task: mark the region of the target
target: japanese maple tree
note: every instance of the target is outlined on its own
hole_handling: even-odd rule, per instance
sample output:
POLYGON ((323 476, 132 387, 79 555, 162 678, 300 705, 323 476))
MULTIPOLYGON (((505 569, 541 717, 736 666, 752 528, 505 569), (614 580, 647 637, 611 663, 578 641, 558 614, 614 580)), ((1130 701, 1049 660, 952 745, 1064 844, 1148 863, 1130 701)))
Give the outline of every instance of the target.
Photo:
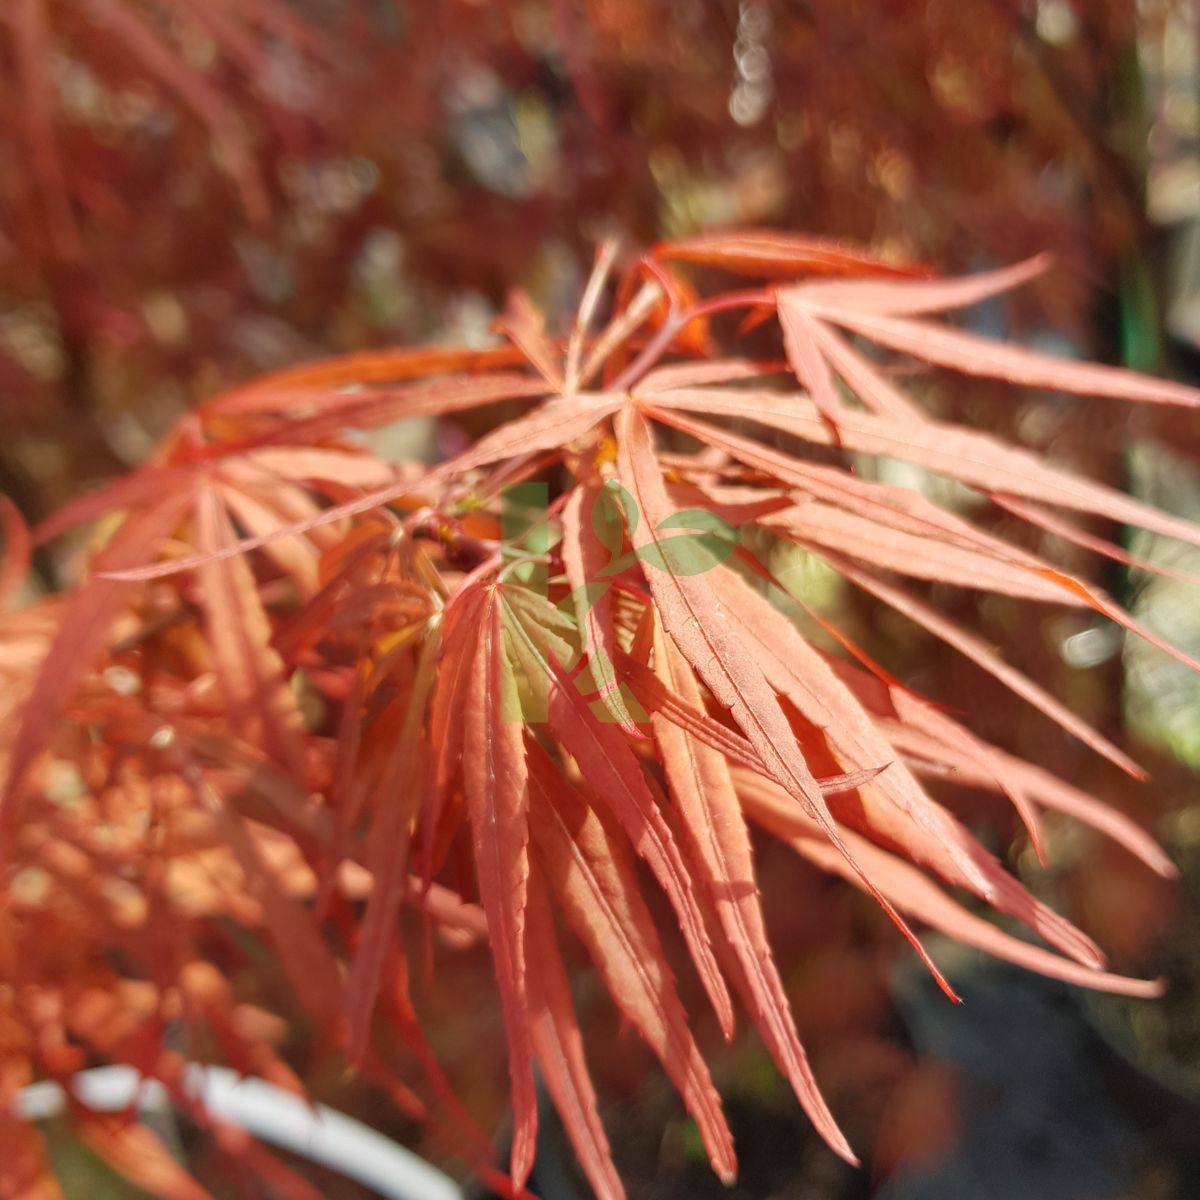
MULTIPOLYGON (((1200 528, 985 434, 930 417, 889 357, 1025 387, 1151 404, 1200 407, 1200 391, 1118 369, 1058 360, 966 332, 939 318, 1032 279, 1045 261, 949 280, 836 243, 751 230, 668 242, 627 263, 603 245, 571 327, 555 329, 517 292, 499 324, 507 342, 492 350, 401 349, 314 363, 223 394, 188 414, 147 465, 71 504, 32 532, 41 541, 90 523, 91 565, 71 592, 4 613, 3 977, 21 985, 0 991, 8 1051, 0 1068, 0 1115, 33 1077, 68 1078, 89 1059, 130 1062, 187 1103, 184 1049, 163 1034, 169 1020, 209 1030, 226 1061, 298 1089, 300 1082, 262 1033, 270 1014, 240 1003, 205 958, 214 924, 232 921, 268 944, 319 1034, 419 1116, 421 1087, 449 1091, 408 1001, 424 976, 397 933, 406 911, 449 940, 487 937, 506 1037, 514 1120, 510 1188, 525 1186, 538 1142, 534 1073, 539 1071, 598 1196, 623 1195, 598 1110, 560 943, 579 941, 625 1019, 655 1052, 695 1121, 716 1174, 735 1178, 734 1145, 642 887, 651 876, 664 894, 721 1030, 732 1036, 737 1000, 828 1145, 855 1160, 809 1069, 765 931, 748 831, 754 825, 877 900, 954 999, 909 921, 1075 985, 1153 997, 1159 983, 1111 974, 1095 942, 1032 895, 925 786, 939 774, 1008 797, 1038 850, 1042 811, 1059 811, 1116 839, 1162 876, 1174 868, 1145 831, 1069 783, 988 743, 858 649, 827 615, 808 612, 777 578, 767 547, 799 547, 944 642, 1133 777, 1142 773, 1127 754, 904 581, 933 581, 1039 604, 1093 610, 1197 668, 1090 582, 911 490, 873 481, 856 464, 896 458, 963 485, 1024 521, 1124 563, 1130 555, 1072 522, 1093 514, 1200 545, 1200 528), (484 409, 487 431, 441 463, 390 462, 371 450, 371 432, 403 418, 450 419, 484 409), (417 1053, 425 1081, 399 1080, 384 1029, 417 1053), (1036 943, 1001 931, 954 891, 1027 925, 1036 943)), ((80 1107, 76 1114, 92 1144, 157 1195, 196 1195, 166 1151, 80 1107)), ((55 1194, 35 1130, 0 1116, 31 1194, 55 1194)), ((9 507, 5 589, 15 591, 30 538, 9 507)), ((243 1145, 275 1180, 288 1169, 243 1145)))

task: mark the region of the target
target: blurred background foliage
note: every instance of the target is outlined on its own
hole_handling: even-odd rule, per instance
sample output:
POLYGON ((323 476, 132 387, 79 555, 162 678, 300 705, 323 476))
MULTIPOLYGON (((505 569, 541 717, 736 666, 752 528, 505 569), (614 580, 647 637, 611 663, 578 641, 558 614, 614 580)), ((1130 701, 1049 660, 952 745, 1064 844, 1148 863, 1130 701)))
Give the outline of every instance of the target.
POLYGON ((714 227, 762 224, 852 238, 954 270, 1053 248, 1061 266, 1035 293, 1031 311, 1075 337, 1094 341, 1093 315, 1123 278, 1157 293, 1153 255, 1161 220, 1180 221, 1195 207, 1194 138, 1194 26, 1185 10, 1124 0, 976 0, 794 0, 518 0, 411 4, 390 0, 11 0, 0 24, 1 84, 9 117, 0 135, 0 360, 5 423, 4 482, 36 516, 96 477, 144 459, 159 433, 198 397, 263 370, 310 356, 397 342, 482 338, 506 287, 521 283, 552 309, 569 306, 596 238, 616 233, 637 244, 714 227))
MULTIPOLYGON (((1005 263, 1051 248, 1056 267, 1012 302, 976 313, 977 328, 1188 379, 1200 363, 1200 18, 1187 0, 221 0, 5 0, 0 27, 0 486, 32 519, 152 454, 156 441, 197 400, 272 367, 397 342, 486 344, 507 288, 522 285, 552 314, 573 306, 598 238, 617 235, 630 247, 711 228, 762 225, 845 238, 949 272, 1005 263)), ((1175 986, 1162 1003, 1071 1002, 1079 1047, 1063 1034, 1055 987, 960 962, 987 1002, 961 1017, 938 1010, 945 1037, 926 1036, 926 996, 907 975, 887 991, 879 967, 895 944, 869 907, 768 849, 761 868, 775 943, 820 1074, 854 1141, 871 1147, 872 1172, 851 1178, 799 1131, 759 1050, 738 1042, 720 1067, 746 1167, 740 1196, 1186 1196, 1196 1163, 1186 1132, 1200 1115, 1200 819, 1192 771, 1200 762, 1200 682, 1173 663, 1080 614, 1032 624, 1018 605, 934 586, 939 605, 1005 647, 1011 660, 1149 765, 1153 787, 1123 781, 970 667, 796 558, 779 569, 915 688, 970 711, 977 731, 1135 813, 1162 836, 1186 872, 1177 892, 1157 885, 1121 852, 1052 826, 1049 867, 1035 870, 1024 843, 996 810, 948 786, 960 810, 1104 943, 1121 969, 1170 973, 1175 986), (995 1090, 1031 1094, 982 1053, 1017 1008, 1051 1003, 1008 1059, 1026 1054, 1049 1074, 1107 1070, 1127 1103, 1035 1094, 1043 1144, 1029 1145, 995 1090)), ((933 411, 998 430, 1183 515, 1200 516, 1200 432, 1189 412, 1127 412, 1035 393, 1021 406, 930 371, 917 380, 933 411)), ((631 1195, 690 1196, 719 1191, 630 1040, 592 1051, 631 1195)), ((485 1120, 505 1108, 504 1062, 480 1070, 479 1026, 499 1019, 472 1004, 485 958, 443 969, 430 1032, 466 1102, 485 1120)), ((1103 581, 1148 623, 1200 653, 1200 619, 1191 586, 1111 568, 1103 581)), ((292 1034, 290 1056, 315 1092, 410 1140, 419 1136, 292 1034)), ((71 1195, 115 1195, 65 1141, 58 1163, 71 1195)), ((42 550, 36 576, 47 589, 71 577, 71 550, 42 550)), ((1197 573, 1196 555, 1146 540, 1128 549, 1197 573)), ((192 1165, 220 1195, 237 1193, 195 1146, 192 1165)), ((278 990, 262 965, 236 982, 245 995, 278 990)), ((431 428, 425 452, 446 451, 461 432, 431 428)), ((1087 554, 1045 535, 1077 567, 1087 554)), ((972 511, 1013 537, 1018 523, 972 511)), ((358 1195, 322 1178, 321 1195, 358 1195)))

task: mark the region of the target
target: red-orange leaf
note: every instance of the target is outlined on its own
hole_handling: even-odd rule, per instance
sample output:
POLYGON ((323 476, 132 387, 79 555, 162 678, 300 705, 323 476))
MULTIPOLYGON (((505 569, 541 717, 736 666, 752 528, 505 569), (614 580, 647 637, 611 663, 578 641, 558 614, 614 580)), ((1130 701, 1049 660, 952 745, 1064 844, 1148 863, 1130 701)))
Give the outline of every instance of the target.
POLYGON ((528 787, 524 745, 513 674, 505 652, 499 597, 493 589, 484 602, 471 675, 466 687, 461 719, 463 724, 462 771, 481 901, 488 920, 489 935, 508 1042, 514 1113, 514 1133, 511 1170, 514 1187, 522 1188, 532 1168, 536 1146, 537 1112, 533 1079, 524 940, 528 855, 528 787))
MULTIPOLYGON (((703 872, 701 879, 717 912, 729 949, 745 977, 752 1016, 766 1044, 819 1133, 839 1154, 853 1161, 853 1153, 820 1093, 794 1025, 787 999, 767 939, 756 887, 750 842, 726 759, 662 716, 651 718, 668 781, 682 818, 680 825, 692 841, 694 854, 703 872)), ((686 661, 675 646, 660 630, 655 639, 656 675, 685 703, 697 708, 701 705, 700 689, 686 661)))
POLYGON ((47 1156, 40 1131, 34 1126, 12 1115, 4 1108, 0 1108, 0 1143, 5 1148, 0 1158, 0 1196, 10 1197, 14 1200, 65 1200, 47 1156))
MULTIPOLYGON (((905 459, 985 492, 997 491, 1099 515, 1200 545, 1200 527, 1144 504, 1120 492, 1053 467, 1032 454, 970 430, 929 420, 917 423, 851 411, 839 415, 837 443, 846 450, 905 459)), ((814 405, 801 396, 775 392, 686 388, 654 394, 652 416, 723 448, 740 460, 785 479, 790 457, 701 421, 686 418, 674 410, 681 409, 753 420, 820 445, 832 446, 836 442, 814 405)))
POLYGON ((429 715, 429 736, 433 759, 429 782, 430 793, 422 817, 422 875, 428 883, 436 867, 436 849, 439 843, 444 808, 453 785, 460 776, 463 764, 463 727, 461 716, 475 666, 475 641, 487 599, 483 587, 458 592, 443 611, 439 669, 429 715))
POLYGON ((1189 386, 1156 379, 1125 369, 1058 359, 964 331, 924 322, 860 311, 853 306, 826 308, 827 317, 869 338, 920 359, 967 375, 992 378, 1019 385, 1108 398, 1194 407, 1200 406, 1200 390, 1189 386))
POLYGON ((347 1035, 350 1055, 361 1060, 367 1052, 371 1016, 389 952, 397 936, 396 918, 408 886, 408 853, 411 833, 424 782, 425 748, 422 738, 426 704, 433 681, 433 669, 437 643, 433 637, 426 639, 404 709, 403 720, 375 789, 374 810, 368 844, 369 864, 373 879, 373 890, 363 919, 360 944, 347 985, 347 1035))
POLYGON ((516 289, 509 296, 505 312, 498 322, 498 326, 537 370, 552 390, 561 392, 565 387, 561 364, 561 357, 545 333, 545 322, 540 312, 532 305, 527 294, 516 289))
POLYGON ((735 230, 727 232, 704 234, 657 245, 651 253, 656 257, 721 268, 735 273, 763 278, 789 278, 805 275, 920 277, 928 273, 922 269, 889 264, 861 249, 845 243, 769 231, 735 230))
POLYGON ((784 614, 730 571, 713 572, 712 583, 750 653, 760 662, 772 685, 789 698, 808 722, 822 733, 839 762, 848 770, 869 762, 893 764, 863 793, 864 817, 879 836, 904 847, 906 853, 939 872, 946 879, 989 899, 993 890, 975 844, 953 825, 946 813, 926 797, 919 785, 900 764, 892 762, 895 754, 857 702, 784 614))
POLYGON ((711 946, 703 917, 692 893, 691 881, 678 846, 655 800, 639 763, 616 725, 598 721, 558 664, 551 663, 552 685, 549 701, 550 725, 556 737, 577 762, 589 789, 619 820, 639 855, 645 860, 673 906, 693 959, 726 1037, 733 1036, 732 1003, 711 946))
MULTIPOLYGON (((8 760, 8 769, 0 799, 5 837, 11 829, 14 802, 30 768, 45 745, 66 702, 103 651, 114 619, 132 590, 129 584, 94 577, 67 599, 55 637, 24 706, 8 760)), ((95 560, 96 572, 141 563, 153 555, 158 542, 176 527, 188 505, 188 496, 167 498, 161 506, 130 519, 121 526, 95 560)))
POLYGON ((335 1028, 341 1005, 341 977, 333 955, 322 938, 318 923, 304 906, 286 893, 278 875, 264 855, 243 820, 192 763, 184 761, 182 773, 191 784, 200 807, 212 817, 223 841, 229 846, 242 872, 245 889, 261 905, 262 917, 283 968, 296 994, 315 1020, 330 1028, 335 1028))
POLYGON ((846 578, 922 626, 969 658, 1080 740, 1136 778, 1145 778, 1145 772, 1131 758, 1028 677, 1005 662, 977 636, 962 628, 925 603, 892 584, 861 570, 838 556, 828 555, 829 560, 846 578))
POLYGON ((803 384, 812 400, 836 436, 837 420, 844 407, 826 357, 821 353, 815 321, 805 310, 797 306, 780 306, 779 318, 789 363, 798 380, 803 384))
MULTIPOLYGON (((1162 994, 1162 982, 1133 979, 1081 965, 1007 934, 959 905, 912 865, 848 831, 845 835, 856 855, 899 909, 953 938, 1043 974, 1074 984, 1119 994, 1147 997, 1162 994)), ((818 828, 792 805, 786 793, 770 780, 738 776, 738 792, 751 818, 824 870, 836 873, 861 887, 861 880, 849 869, 818 828)))
POLYGON ((1050 263, 1050 255, 1039 254, 1013 266, 951 279, 908 280, 892 282, 881 280, 817 282, 779 290, 781 306, 798 305, 809 309, 818 305, 855 311, 896 315, 913 315, 967 307, 1024 284, 1046 270, 1050 263))
POLYGON ((552 916, 543 881, 537 871, 530 875, 526 925, 526 952, 528 961, 537 965, 528 975, 528 985, 532 1043, 545 1082, 597 1200, 623 1200, 625 1193, 611 1158, 611 1150, 597 1111, 597 1099, 584 1057, 583 1040, 571 998, 570 986, 555 937, 552 916))
POLYGON ((492 349, 477 350, 430 348, 410 348, 363 352, 314 362, 266 375, 245 386, 223 394, 206 403, 203 411, 217 413, 251 411, 270 411, 283 396, 291 403, 301 394, 309 405, 320 402, 323 396, 353 386, 368 384, 379 385, 466 369, 482 369, 515 365, 523 360, 518 348, 505 346, 492 349))
POLYGON ((620 841, 537 746, 530 741, 530 780, 534 817, 531 826, 539 864, 567 918, 599 970, 615 1003, 659 1058, 697 1124, 714 1169, 727 1184, 736 1177, 736 1159, 719 1098, 692 1035, 649 912, 642 899, 634 869, 620 841))
MULTIPOLYGON (((900 848, 915 861, 929 866, 952 884, 968 888, 999 909, 1011 913, 1080 961, 1094 965, 1103 961, 1099 949, 1068 922, 1032 898, 945 810, 932 801, 903 765, 895 762, 858 793, 858 804, 847 810, 845 818, 867 835, 900 848)), ((773 681, 822 735, 839 760, 847 766, 891 757, 888 743, 856 699, 785 617, 728 571, 712 572, 718 591, 773 681)))
POLYGON ((148 567, 107 572, 107 579, 144 580, 176 574, 210 563, 240 556, 269 542, 318 529, 350 517, 364 514, 406 496, 422 487, 452 479, 466 472, 507 458, 530 455, 542 450, 560 450, 568 443, 588 433, 625 401, 623 395, 602 393, 581 394, 551 399, 526 415, 496 429, 456 457, 432 470, 418 482, 403 481, 327 509, 317 516, 282 526, 271 534, 248 538, 221 548, 148 567))
MULTIPOLYGON (((728 613, 719 601, 709 576, 715 573, 677 574, 661 551, 656 527, 671 515, 667 494, 653 451, 649 428, 643 416, 631 405, 617 417, 621 479, 635 499, 642 518, 630 533, 636 547, 658 551, 666 569, 645 566, 646 577, 666 630, 718 702, 727 708, 754 748, 772 778, 780 782, 822 828, 853 865, 817 783, 805 761, 775 693, 757 661, 737 635, 728 613)), ((949 987, 890 903, 864 878, 864 883, 909 939, 947 992, 949 987)))
MULTIPOLYGON (((282 660, 271 645, 271 627, 248 564, 240 558, 212 558, 200 567, 198 583, 213 664, 230 714, 248 740, 256 741, 279 763, 290 767, 302 776, 304 757, 300 736, 302 723, 295 699, 285 680, 282 660)), ((205 487, 196 495, 196 546, 202 554, 215 555, 233 545, 237 537, 216 489, 205 487)))
POLYGON ((1123 845, 1165 879, 1177 877, 1179 870, 1150 834, 1122 813, 1044 770, 973 738, 971 752, 933 737, 905 721, 880 719, 878 724, 891 743, 899 750, 912 756, 913 770, 921 771, 923 764, 934 764, 951 771, 953 782, 997 791, 1015 785, 1021 789, 1031 801, 1085 823, 1123 845))

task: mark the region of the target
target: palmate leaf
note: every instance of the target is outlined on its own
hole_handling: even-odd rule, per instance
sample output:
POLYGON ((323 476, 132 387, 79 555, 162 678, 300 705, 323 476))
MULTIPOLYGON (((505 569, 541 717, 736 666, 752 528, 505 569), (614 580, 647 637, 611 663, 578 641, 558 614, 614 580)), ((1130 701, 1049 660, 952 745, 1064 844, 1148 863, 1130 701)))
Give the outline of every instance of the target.
POLYGON ((932 768, 951 772, 956 783, 1009 793, 1018 787, 1031 803, 1069 815, 1077 821, 1090 825, 1127 848, 1157 873, 1172 879, 1178 870, 1154 840, 1132 820, 1048 772, 971 738, 962 740, 967 731, 955 726, 955 735, 944 740, 922 730, 921 725, 943 726, 946 718, 926 706, 920 714, 906 714, 908 720, 879 719, 877 723, 894 747, 906 757, 917 774, 932 768))
MULTIPOLYGON (((714 904, 729 951, 744 975, 751 1013, 768 1048, 818 1130, 832 1145, 849 1147, 819 1092, 799 1039, 767 939, 756 889, 749 837, 726 758, 662 715, 654 717, 654 729, 670 789, 700 868, 697 881, 714 904)), ((657 672, 665 687, 696 708, 702 703, 699 686, 679 649, 658 630, 654 646, 657 672)))
MULTIPOLYGON (((839 416, 836 443, 845 450, 903 459, 985 492, 995 491, 1101 516, 1195 544, 1200 544, 1200 530, 1191 523, 1141 503, 1119 492, 1047 465, 1033 454, 1004 445, 987 435, 927 419, 917 424, 855 412, 839 416)), ((786 468, 787 454, 774 457, 767 447, 682 415, 689 411, 751 420, 822 446, 832 446, 836 441, 814 406, 802 396, 777 392, 684 388, 654 393, 648 413, 725 449, 751 467, 777 461, 786 468)))
POLYGON ((925 628, 963 654, 1092 748, 1136 778, 1145 778, 1145 772, 1127 755, 1024 674, 1006 663, 978 637, 959 627, 932 608, 891 584, 875 578, 844 560, 834 560, 847 578, 925 628))
MULTIPOLYGON (((929 866, 949 882, 975 892, 999 910, 1017 917, 1066 953, 1093 967, 1104 961, 1096 945, 1067 922, 1014 886, 1010 876, 941 808, 929 800, 903 766, 896 764, 857 792, 857 804, 848 808, 841 819, 887 845, 900 847, 914 861, 929 866)), ((773 673, 776 686, 793 701, 815 730, 820 730, 842 767, 870 756, 881 762, 889 758, 886 741, 851 695, 781 616, 737 581, 722 576, 729 608, 742 619, 749 639, 773 673)))
POLYGON ((737 1162, 719 1099, 688 1026, 687 1015, 679 999, 651 917, 642 898, 626 849, 605 820, 531 743, 531 782, 537 817, 532 826, 539 863, 566 916, 604 978, 617 1005, 658 1056, 695 1119, 714 1168, 726 1180, 735 1178, 737 1162))
MULTIPOLYGON (((647 581, 666 629, 719 704, 728 709, 768 771, 819 824, 854 867, 816 781, 793 734, 777 698, 760 665, 737 638, 708 578, 665 571, 649 573, 647 581)), ((656 527, 666 516, 667 495, 653 455, 648 424, 632 405, 621 412, 617 424, 621 470, 630 489, 648 518, 640 545, 657 546, 656 527)), ((918 951, 924 954, 911 931, 864 875, 862 879, 918 951)), ((854 1155, 842 1140, 831 1144, 849 1159, 854 1155)), ((949 996, 953 994, 932 963, 927 963, 949 996)))
POLYGON ((638 761, 616 726, 594 719, 586 704, 553 658, 542 668, 550 671, 549 726, 562 747, 576 761, 591 791, 606 805, 624 829, 637 853, 645 860, 671 902, 707 992, 726 1036, 732 1036, 733 1017, 731 1000, 710 945, 702 913, 695 901, 683 858, 638 761))
POLYGON ((1194 387, 1151 379, 1123 369, 1074 363, 1044 356, 977 335, 897 318, 858 312, 851 307, 828 310, 827 317, 879 343, 964 374, 997 379, 1022 386, 1135 401, 1175 404, 1190 408, 1200 406, 1194 387))
MULTIPOLYGON (((880 887, 902 911, 958 940, 1046 975, 1069 982, 1133 996, 1152 997, 1162 993, 1162 981, 1144 981, 1108 974, 1070 961, 1007 934, 951 899, 924 875, 903 860, 848 831, 845 836, 880 887)), ((751 818, 825 870, 839 874, 857 886, 861 883, 817 827, 791 805, 786 794, 772 781, 759 777, 739 777, 739 792, 751 818)))
MULTIPOLYGON (((905 918, 1059 979, 1129 995, 1154 995, 1158 984, 1111 973, 1092 939, 1036 899, 975 840, 928 784, 942 775, 1008 797, 1040 851, 1042 811, 1052 809, 1115 839, 1163 876, 1173 867, 1145 830, 1078 788, 978 738, 940 707, 916 695, 818 613, 842 651, 832 655, 805 639, 756 544, 790 543, 822 557, 853 583, 944 640, 1131 775, 1133 760, 920 591, 928 582, 1000 595, 1015 604, 1091 609, 1194 668, 1200 664, 1144 629, 1093 584, 910 490, 870 482, 838 455, 895 457, 968 486, 1013 515, 1125 562, 1131 556, 1077 529, 1053 510, 1100 516, 1200 545, 1197 527, 977 431, 936 421, 854 338, 969 376, 1152 403, 1195 406, 1196 391, 1110 369, 1061 362, 960 332, 936 317, 1033 278, 1044 259, 960 280, 939 280, 842 245, 750 230, 665 244, 624 272, 607 326, 592 332, 617 251, 603 248, 577 318, 563 336, 517 293, 499 325, 511 344, 494 350, 388 350, 284 371, 205 403, 142 470, 77 501, 36 531, 42 540, 89 521, 106 522, 90 576, 57 605, 0 615, 7 703, 24 698, 3 736, 6 854, 47 872, 52 894, 11 964, 14 978, 53 989, 64 973, 49 952, 73 938, 103 971, 117 1012, 125 954, 169 993, 166 946, 211 946, 213 923, 232 922, 267 944, 328 1046, 348 1055, 411 1116, 430 1120, 477 1170, 487 1151, 415 1017, 420 988, 436 989, 440 957, 487 943, 502 1019, 515 1118, 508 1191, 528 1180, 537 1141, 536 1067, 598 1196, 621 1197, 565 964, 565 935, 580 943, 623 1017, 654 1052, 695 1120, 716 1173, 734 1178, 735 1148, 643 888, 659 887, 724 1034, 733 1034, 735 993, 820 1134, 847 1160, 855 1154, 829 1112, 801 1046, 767 939, 747 827, 753 823, 881 902, 936 974, 905 918), (387 464, 349 440, 404 416, 438 419, 504 402, 515 414, 439 465, 387 464), (507 542, 506 484, 543 483, 549 504, 518 545, 507 542), (52 761, 71 763, 84 785, 83 815, 120 835, 103 845, 54 797, 52 761), (135 935, 102 884, 124 879, 165 878, 135 935), (741 357, 718 314, 778 320, 765 358, 741 357), (769 281, 770 287, 702 296, 684 272, 694 268, 769 281), (1045 945, 1017 940, 950 896, 951 888, 1020 921, 1045 945), (410 917, 424 930, 424 970, 414 969, 402 931, 410 917), (423 1085, 395 1077, 401 1059, 419 1064, 423 1085)), ((71 1031, 98 1057, 170 1064, 156 1027, 139 1020, 123 1041, 75 1006, 71 1031)), ((256 1055, 234 1018, 235 994, 208 989, 201 1011, 238 1067, 287 1072, 276 1054, 256 1055)), ((63 1074, 39 1028, 27 1072, 63 1074)), ((23 573, 23 530, 3 512, 14 578, 23 573)), ((179 1188, 167 1173, 143 1186, 179 1188)))

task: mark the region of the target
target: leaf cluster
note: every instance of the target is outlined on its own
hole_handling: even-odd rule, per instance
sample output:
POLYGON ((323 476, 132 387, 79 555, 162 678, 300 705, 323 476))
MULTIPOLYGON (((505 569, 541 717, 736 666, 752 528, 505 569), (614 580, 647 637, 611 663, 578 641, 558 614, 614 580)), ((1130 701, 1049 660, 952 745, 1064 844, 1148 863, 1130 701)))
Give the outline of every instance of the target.
MULTIPOLYGON (((1112 974, 1094 941, 1033 896, 929 790, 939 775, 1008 797, 1039 849, 1043 811, 1061 812, 1117 840, 1164 876, 1173 866, 1142 829, 1073 785, 992 745, 890 674, 826 621, 840 652, 803 635, 792 598, 752 545, 798 546, 941 640, 1126 772, 1141 774, 1130 757, 905 582, 930 581, 1103 615, 1196 667, 1092 584, 911 491, 871 481, 853 468, 867 457, 899 458, 968 487, 1027 522, 1125 562, 1127 552, 1078 530, 1068 514, 1096 514, 1197 544, 1198 528, 982 433, 933 419, 887 367, 882 353, 1012 385, 1194 409, 1196 390, 1120 370, 1051 359, 959 330, 940 316, 1032 279, 1044 261, 948 280, 835 243, 749 230, 664 243, 619 269, 617 248, 604 244, 573 323, 553 330, 524 294, 513 293, 495 350, 400 349, 314 363, 216 397, 183 420, 146 466, 78 500, 32 532, 37 541, 89 523, 95 549, 86 575, 69 593, 4 615, 4 892, 2 1027, 10 1031, 0 1109, 35 1075, 65 1079, 91 1056, 130 1062, 178 1091, 186 1057, 165 1034, 177 1025, 239 1068, 300 1086, 271 1044, 269 1015, 240 1001, 210 968, 213 931, 237 927, 267 944, 317 1032, 418 1116, 430 1110, 397 1076, 396 1042, 415 1057, 444 1117, 472 1129, 430 1052, 410 999, 424 969, 398 931, 406 913, 451 946, 486 938, 503 1018, 514 1112, 511 1189, 526 1184, 537 1143, 536 1065, 598 1196, 620 1197, 561 947, 572 938, 679 1091, 718 1176, 736 1176, 733 1142, 643 887, 661 888, 721 1030, 732 1036, 737 1000, 825 1141, 855 1161, 808 1065, 766 935, 750 842, 754 826, 875 898, 953 998, 910 922, 1071 983, 1137 996, 1155 995, 1159 984, 1112 974), (488 431, 439 464, 386 461, 368 448, 373 431, 407 417, 451 421, 481 409, 488 431), (981 917, 980 904, 1027 926, 1038 942, 1017 938, 981 917)), ((118 1164, 148 1163, 137 1182, 162 1196, 191 1195, 167 1156, 122 1153, 120 1135, 81 1110, 85 1130, 118 1164)), ((19 1128, 19 1170, 54 1195, 32 1131, 19 1128)), ((6 510, 13 582, 27 541, 20 518, 6 510)))

